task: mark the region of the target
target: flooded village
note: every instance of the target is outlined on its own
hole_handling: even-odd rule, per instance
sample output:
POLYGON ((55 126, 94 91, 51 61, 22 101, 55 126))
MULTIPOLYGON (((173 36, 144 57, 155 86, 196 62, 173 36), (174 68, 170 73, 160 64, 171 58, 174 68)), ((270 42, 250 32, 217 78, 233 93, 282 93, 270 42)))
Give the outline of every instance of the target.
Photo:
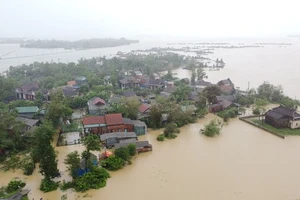
MULTIPOLYGON (((111 59, 85 60, 78 64, 78 69, 60 80, 36 77, 42 70, 49 70, 47 64, 12 68, 4 81, 12 77, 23 77, 25 81, 19 81, 18 87, 12 88, 13 94, 5 96, 2 116, 13 117, 4 111, 14 112, 13 123, 3 122, 3 125, 11 124, 10 128, 4 128, 12 135, 18 133, 30 146, 25 146, 25 155, 16 154, 18 159, 22 160, 30 159, 30 149, 35 143, 35 138, 44 122, 50 119, 57 124, 51 143, 56 153, 58 174, 51 180, 63 185, 74 180, 70 173, 66 159, 70 153, 78 152, 80 154, 88 151, 84 139, 94 135, 100 148, 91 149, 92 165, 109 169, 110 179, 99 189, 88 189, 83 192, 75 192, 76 188, 64 190, 60 188, 45 193, 39 190, 43 178, 37 163, 30 176, 23 175, 23 166, 14 166, 9 161, 14 148, 2 142, 0 148, 1 156, 8 159, 2 163, 2 170, 0 174, 1 186, 5 187, 13 179, 25 181, 26 185, 22 191, 28 191, 28 199, 91 199, 104 198, 108 199, 127 198, 159 199, 166 198, 181 199, 190 194, 191 199, 294 199, 300 195, 296 191, 296 183, 300 178, 296 173, 299 160, 294 155, 298 148, 300 116, 295 108, 300 102, 284 95, 282 88, 265 82, 255 89, 239 90, 229 76, 212 83, 206 73, 215 68, 222 70, 225 66, 223 59, 215 62, 222 67, 208 67, 193 59, 186 59, 175 54, 167 54, 160 57, 164 67, 160 70, 161 66, 155 62, 154 72, 148 64, 141 67, 129 66, 124 68, 120 62, 129 58, 111 59), (201 133, 214 120, 222 121, 221 134, 214 137, 208 137, 201 133), (129 160, 121 161, 115 152, 119 149, 125 150, 129 145, 133 145, 135 152, 129 160), (85 64, 92 73, 101 74, 101 79, 81 71, 85 64), (107 62, 112 62, 117 66, 115 71, 107 70, 107 62), (191 73, 189 78, 179 77, 182 70, 191 73), (282 176, 281 172, 285 167, 290 169, 282 176), (118 160, 122 163, 117 167, 118 160), (284 187, 287 183, 291 187, 284 187)), ((90 172, 82 157, 77 180, 90 172)), ((75 66, 62 65, 58 67, 72 70, 75 66)), ((51 73, 56 76, 55 68, 51 73)))

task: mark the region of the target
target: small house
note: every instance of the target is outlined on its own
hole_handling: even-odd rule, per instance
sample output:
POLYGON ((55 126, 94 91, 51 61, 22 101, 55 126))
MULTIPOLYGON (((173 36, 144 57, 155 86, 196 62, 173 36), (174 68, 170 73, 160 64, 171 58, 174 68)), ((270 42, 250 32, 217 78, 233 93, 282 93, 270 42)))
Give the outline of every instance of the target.
POLYGON ((32 119, 37 113, 38 115, 39 108, 36 106, 33 106, 29 107, 16 107, 16 109, 18 113, 18 117, 24 117, 22 118, 32 119))
POLYGON ((87 81, 86 77, 82 76, 79 76, 75 78, 76 85, 79 86, 83 84, 87 83, 87 81))
POLYGON ((67 86, 63 88, 62 89, 63 94, 65 97, 69 97, 72 98, 78 95, 78 92, 76 88, 68 86, 67 86))
POLYGON ((211 86, 212 84, 212 83, 204 81, 205 80, 197 80, 199 81, 195 81, 195 86, 199 86, 198 87, 203 89, 207 87, 207 86, 211 86))
POLYGON ((125 141, 127 142, 123 142, 117 143, 115 144, 115 148, 117 149, 119 148, 129 146, 127 145, 132 144, 136 145, 136 149, 138 153, 143 152, 152 151, 152 145, 147 141, 125 141))
POLYGON ((107 107, 106 102, 102 99, 98 97, 94 97, 87 102, 88 107, 88 111, 90 115, 102 115, 106 114, 107 107))
POLYGON ((150 79, 146 85, 147 85, 147 86, 150 90, 154 90, 159 89, 164 87, 164 82, 160 79, 150 79))
POLYGON ((223 94, 227 94, 230 95, 235 93, 235 90, 234 85, 230 79, 228 78, 229 79, 225 79, 218 82, 217 85, 219 86, 220 90, 223 94))
POLYGON ((36 98, 36 94, 40 89, 38 84, 36 83, 27 83, 16 89, 16 93, 17 99, 30 100, 35 100, 36 98))
POLYGON ((265 123, 266 123, 277 128, 289 128, 293 129, 300 128, 300 114, 294 109, 289 108, 281 106, 280 106, 270 110, 265 113, 265 123))
POLYGON ((103 143, 105 147, 110 148, 116 146, 114 145, 120 142, 120 141, 125 140, 132 139, 137 140, 137 136, 136 133, 132 132, 117 132, 113 133, 109 133, 101 135, 100 138, 101 142, 103 143))
MULTIPOLYGON (((30 119, 21 117, 17 117, 16 120, 22 122, 24 125, 23 129, 20 132, 23 134, 27 132, 31 132, 32 133, 39 124, 40 122, 40 120, 36 119, 30 119)), ((28 135, 30 135, 29 133, 28 135)))
POLYGON ((111 76, 105 76, 104 79, 104 85, 111 85, 111 81, 110 83, 111 76))

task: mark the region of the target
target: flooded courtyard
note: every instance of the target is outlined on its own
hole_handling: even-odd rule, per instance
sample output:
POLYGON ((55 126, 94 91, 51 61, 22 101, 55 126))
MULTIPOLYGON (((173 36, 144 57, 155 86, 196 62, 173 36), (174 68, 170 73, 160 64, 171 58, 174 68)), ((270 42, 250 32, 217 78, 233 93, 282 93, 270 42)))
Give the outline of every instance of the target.
MULTIPOLYGON (((67 199, 105 199, 109 200, 122 199, 143 199, 147 200, 168 198, 176 200, 186 199, 187 195, 191 199, 244 199, 248 200, 261 199, 295 200, 300 198, 300 192, 297 184, 300 180, 300 158, 297 154, 300 150, 300 137, 294 137, 290 136, 285 139, 281 139, 237 119, 231 119, 228 124, 224 126, 220 135, 214 138, 209 138, 200 134, 199 130, 215 116, 210 113, 205 119, 201 119, 196 123, 181 128, 181 132, 176 139, 162 142, 156 141, 156 137, 162 130, 151 131, 139 140, 146 139, 153 145, 153 151, 141 154, 134 159, 133 163, 116 172, 111 172, 111 177, 108 181, 106 187, 98 190, 91 190, 86 193, 77 193, 70 190, 63 192, 59 190, 45 194, 38 189, 42 177, 36 170, 32 176, 23 176, 21 171, 11 172, 0 172, 0 179, 1 185, 7 184, 12 178, 18 177, 25 180, 27 184, 25 189, 30 189, 29 199, 61 199, 62 195, 67 194, 67 199)), ((62 174, 61 180, 70 180, 63 161, 68 153, 76 150, 81 152, 84 148, 79 144, 67 146, 57 147, 59 163, 58 167, 62 174)))

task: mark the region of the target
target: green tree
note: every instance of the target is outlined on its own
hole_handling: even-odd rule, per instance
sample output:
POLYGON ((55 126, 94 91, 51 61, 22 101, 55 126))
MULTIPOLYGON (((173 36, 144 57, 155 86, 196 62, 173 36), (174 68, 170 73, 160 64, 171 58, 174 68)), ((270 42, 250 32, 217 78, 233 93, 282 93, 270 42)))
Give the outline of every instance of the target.
POLYGON ((195 85, 196 78, 196 74, 195 69, 192 70, 191 83, 193 85, 195 85))
POLYGON ((5 78, 5 77, 0 75, 0 101, 2 101, 10 97, 15 95, 15 93, 16 81, 10 78, 5 78))
POLYGON ((189 96, 189 95, 192 90, 188 85, 184 84, 180 84, 176 89, 176 90, 172 95, 173 98, 178 102, 180 102, 188 100, 189 96))
MULTIPOLYGON (((35 145, 31 153, 32 153, 32 157, 35 163, 40 162, 41 158, 45 156, 47 153, 48 152, 44 152, 45 146, 51 146, 51 142, 53 141, 53 137, 56 131, 55 130, 50 122, 46 121, 40 126, 38 127, 37 128, 34 132, 35 141, 35 145)), ((49 150, 48 148, 47 150, 49 150)))
POLYGON ((82 156, 85 160, 86 162, 86 166, 87 168, 91 168, 92 164, 90 158, 91 158, 91 154, 90 151, 100 151, 101 149, 101 145, 100 140, 97 136, 93 134, 90 134, 83 139, 83 143, 86 149, 86 150, 82 152, 82 156))
POLYGON ((69 106, 66 99, 63 96, 62 92, 60 90, 59 92, 51 96, 51 102, 48 106, 47 110, 46 119, 52 122, 53 126, 56 127, 59 125, 61 119, 64 120, 66 120, 72 116, 73 111, 69 106))
POLYGON ((205 125, 204 130, 201 131, 201 133, 209 137, 214 137, 215 135, 219 135, 222 128, 222 124, 221 121, 212 120, 208 123, 210 124, 205 125))
POLYGON ((114 153, 115 156, 122 159, 122 160, 126 161, 130 161, 131 157, 129 153, 129 151, 127 147, 121 147, 117 149, 116 149, 114 153))
POLYGON ((43 151, 43 152, 40 159, 40 172, 45 178, 46 179, 50 180, 58 175, 58 170, 57 165, 56 154, 53 147, 52 148, 51 144, 44 144, 43 151))
POLYGON ((135 156, 137 151, 136 149, 136 145, 134 144, 129 144, 127 147, 130 155, 133 156, 135 156))
POLYGON ((74 151, 74 152, 69 153, 64 161, 64 162, 67 166, 68 171, 69 169, 69 174, 73 179, 74 180, 78 177, 77 172, 80 167, 80 154, 79 156, 78 151, 74 151))
POLYGON ((125 163, 122 159, 113 155, 114 156, 111 156, 101 162, 101 166, 111 171, 115 171, 123 167, 125 163))
POLYGON ((149 126, 153 128, 160 128, 162 124, 162 115, 163 113, 158 104, 153 104, 155 105, 152 105, 150 110, 149 117, 149 126))
POLYGON ((137 119, 138 115, 138 109, 140 105, 140 103, 137 98, 132 97, 128 97, 130 98, 122 98, 121 103, 121 105, 117 105, 115 108, 117 109, 113 111, 116 112, 118 112, 123 114, 124 117, 132 119, 137 119))
POLYGON ((218 96, 222 93, 221 92, 219 87, 215 85, 210 85, 212 86, 207 86, 203 91, 203 95, 207 100, 210 103, 216 103, 216 96, 218 96))
POLYGON ((197 79, 198 81, 201 80, 209 78, 208 77, 203 69, 204 68, 198 68, 197 71, 197 79))

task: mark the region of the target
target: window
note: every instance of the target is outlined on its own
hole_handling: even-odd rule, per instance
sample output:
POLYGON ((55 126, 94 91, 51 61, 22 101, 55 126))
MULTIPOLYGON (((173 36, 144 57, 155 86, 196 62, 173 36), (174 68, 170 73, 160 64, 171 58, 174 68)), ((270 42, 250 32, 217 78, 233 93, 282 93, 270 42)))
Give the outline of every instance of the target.
POLYGON ((127 132, 127 129, 124 129, 124 132, 127 132))

